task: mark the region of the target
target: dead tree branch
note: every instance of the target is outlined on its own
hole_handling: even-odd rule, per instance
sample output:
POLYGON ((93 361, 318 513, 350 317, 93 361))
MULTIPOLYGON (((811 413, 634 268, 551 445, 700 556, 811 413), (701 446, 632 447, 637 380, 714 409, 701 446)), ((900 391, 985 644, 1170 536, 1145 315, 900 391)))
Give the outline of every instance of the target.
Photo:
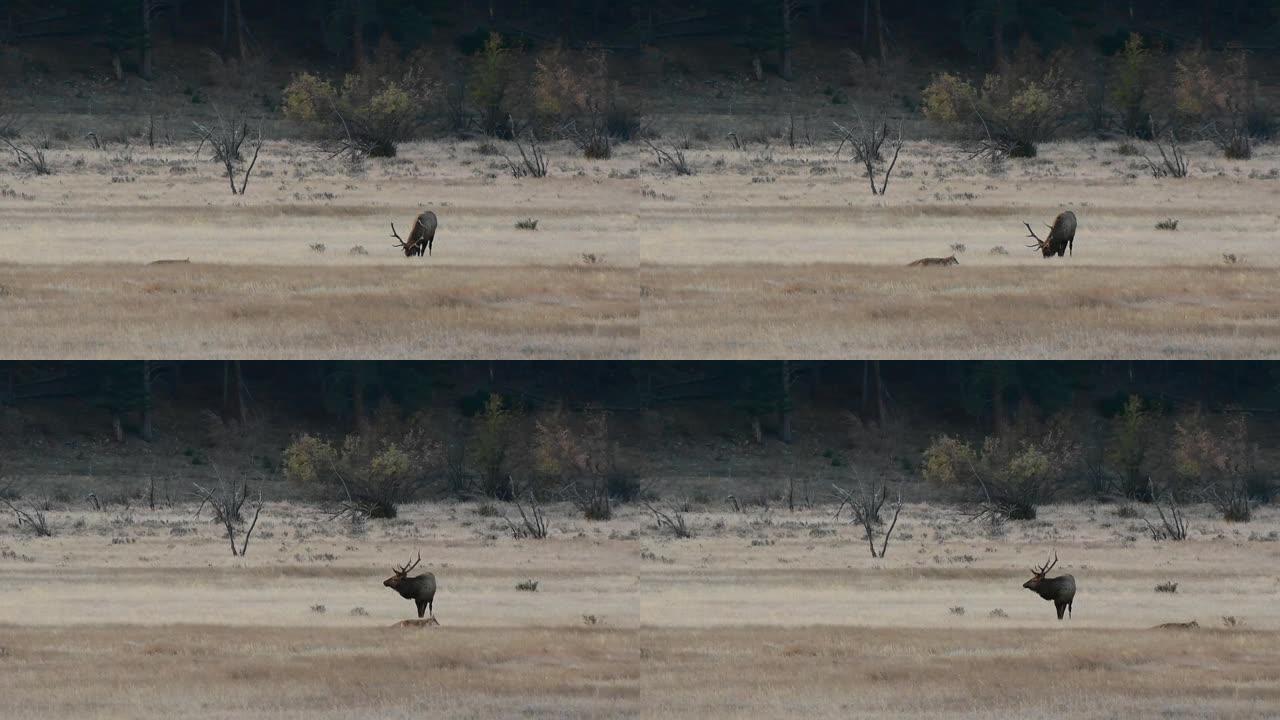
POLYGON ((237 166, 243 162, 242 147, 249 136, 249 125, 242 112, 238 110, 229 120, 215 107, 218 120, 216 126, 210 127, 199 122, 193 121, 195 132, 200 141, 197 151, 197 156, 206 142, 212 147, 214 159, 222 162, 232 195, 244 195, 251 175, 264 142, 261 121, 259 122, 253 147, 253 156, 245 170, 239 188, 236 183, 237 166))
POLYGON ((881 545, 878 552, 875 543, 876 527, 884 524, 880 512, 888 496, 887 485, 861 487, 855 492, 833 484, 833 488, 841 501, 836 513, 837 518, 846 505, 850 508, 854 521, 863 527, 864 535, 873 558, 884 558, 903 505, 900 492, 891 506, 894 512, 890 523, 884 533, 881 545))
POLYGON ((1155 483, 1149 479, 1153 506, 1157 511, 1161 524, 1159 528, 1144 517, 1144 521, 1154 541, 1170 540, 1175 541, 1184 541, 1187 537, 1187 528, 1186 521, 1174 492, 1169 492, 1163 497, 1157 494, 1155 483))
POLYGON ((645 143, 655 154, 658 166, 666 165, 670 166, 677 175, 690 176, 694 174, 694 170, 689 164, 683 151, 675 147, 670 151, 665 150, 655 145, 646 138, 645 143))
POLYGON ((873 196, 885 196, 894 169, 904 143, 902 125, 898 124, 896 135, 890 143, 894 153, 885 171, 882 181, 878 187, 876 180, 879 167, 884 164, 883 145, 890 139, 888 122, 882 116, 868 124, 859 113, 857 117, 859 127, 855 129, 848 128, 838 123, 832 122, 841 141, 836 152, 837 158, 843 147, 848 143, 853 153, 854 159, 862 164, 873 196))
POLYGON ((43 510, 31 505, 27 510, 20 508, 7 498, 0 496, 0 500, 15 514, 17 525, 19 529, 25 528, 38 537, 51 537, 53 534, 47 523, 47 518, 43 510))
POLYGON ((644 505, 654 516, 656 525, 660 529, 665 529, 671 532, 675 538, 693 538, 693 533, 686 523, 684 514, 675 508, 671 508, 669 512, 663 511, 645 500, 644 505))
POLYGON ((520 499, 520 493, 513 479, 511 485, 512 502, 520 516, 521 524, 517 524, 504 514, 502 515, 515 539, 546 539, 548 531, 548 526, 540 505, 535 495, 530 491, 527 496, 528 510, 520 499))
POLYGON ((243 524, 241 509, 248 496, 248 483, 227 483, 215 466, 214 470, 218 480, 217 486, 210 489, 193 482, 196 495, 202 499, 197 515, 206 503, 212 508, 216 520, 224 526, 233 556, 243 557, 247 553, 248 545, 264 504, 261 493, 257 493, 253 518, 245 532, 243 540, 238 549, 236 543, 236 524, 243 524))

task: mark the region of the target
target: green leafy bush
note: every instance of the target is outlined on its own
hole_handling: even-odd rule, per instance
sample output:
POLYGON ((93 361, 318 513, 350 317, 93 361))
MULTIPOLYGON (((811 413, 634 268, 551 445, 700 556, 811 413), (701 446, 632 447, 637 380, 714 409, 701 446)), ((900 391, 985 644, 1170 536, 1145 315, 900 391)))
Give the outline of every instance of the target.
POLYGON ((626 483, 626 476, 619 471, 616 456, 616 444, 611 435, 608 412, 601 410, 588 410, 582 428, 574 427, 562 409, 557 409, 535 423, 534 455, 537 472, 544 480, 558 484, 562 494, 568 497, 589 520, 609 520, 613 516, 612 501, 633 499, 636 492, 626 483))
POLYGON ((481 129, 487 135, 505 137, 511 132, 510 113, 510 98, 515 80, 516 56, 517 51, 507 46, 500 34, 495 32, 490 34, 483 47, 473 60, 468 87, 472 101, 479 111, 481 129))
POLYGON ((1110 98, 1112 104, 1118 112, 1121 128, 1127 136, 1149 139, 1151 131, 1151 118, 1153 106, 1152 90, 1157 84, 1155 76, 1159 66, 1159 57, 1154 50, 1146 45, 1142 36, 1133 32, 1121 50, 1114 57, 1111 75, 1110 98))
POLYGON ((1149 478, 1151 469, 1151 455, 1155 439, 1150 412, 1139 395, 1131 395, 1122 410, 1112 420, 1111 432, 1106 449, 1106 459, 1119 476, 1120 480, 1119 492, 1123 497, 1148 502, 1152 500, 1149 478))
POLYGON ((1019 440, 987 436, 980 448, 948 435, 937 436, 923 454, 922 475, 929 482, 963 489, 971 498, 972 515, 976 518, 1028 520, 1036 518, 1037 506, 1052 499, 1064 477, 1074 464, 1079 447, 1070 439, 1060 421, 1038 436, 1019 440))
POLYGON ((501 394, 493 393, 488 396, 483 409, 477 417, 478 421, 471 447, 475 464, 480 470, 480 484, 478 491, 482 496, 511 501, 514 492, 509 473, 509 462, 515 426, 518 417, 516 411, 510 409, 501 394))
POLYGON ((1216 59, 1197 48, 1180 55, 1175 64, 1174 92, 1177 111, 1184 121, 1200 125, 1204 135, 1220 149, 1228 159, 1250 159, 1254 134, 1269 134, 1270 114, 1259 102, 1257 84, 1251 77, 1247 52, 1240 48, 1231 49, 1216 59))
POLYGON ((1257 447, 1249 440, 1247 414, 1238 410, 1230 410, 1213 419, 1197 409, 1179 420, 1175 425, 1173 448, 1174 469, 1180 479, 1217 508, 1225 520, 1232 522, 1248 522, 1252 516, 1252 506, 1256 500, 1250 493, 1255 487, 1257 447))
POLYGON ((434 84, 415 71, 411 69, 399 77, 392 78, 372 71, 347 75, 338 86, 313 74, 303 73, 294 77, 283 93, 282 110, 286 118, 322 128, 335 150, 376 157, 392 157, 396 155, 398 144, 415 138, 422 127, 426 108, 435 93, 434 84))
POLYGON ((398 505, 411 499, 426 482, 441 456, 440 445, 429 439, 416 421, 407 431, 399 432, 385 427, 372 426, 363 434, 348 435, 340 444, 309 434, 300 435, 285 449, 282 466, 287 480, 311 488, 322 497, 338 503, 345 511, 367 515, 374 518, 396 517, 398 505))
POLYGON ((922 109, 927 118, 939 124, 961 128, 979 143, 982 152, 1013 157, 1033 157, 1037 151, 1037 145, 1052 138, 1067 122, 1081 95, 1080 83, 1069 76, 1060 65, 1060 61, 1052 61, 1043 69, 1027 68, 1011 68, 1002 73, 987 75, 979 88, 952 73, 943 73, 934 77, 923 92, 922 109))

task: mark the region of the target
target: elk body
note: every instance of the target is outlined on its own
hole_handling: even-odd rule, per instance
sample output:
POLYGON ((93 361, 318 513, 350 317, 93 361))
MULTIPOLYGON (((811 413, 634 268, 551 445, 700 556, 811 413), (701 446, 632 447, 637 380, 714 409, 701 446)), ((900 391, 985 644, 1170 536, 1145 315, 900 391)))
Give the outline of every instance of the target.
POLYGON ((419 551, 417 559, 411 564, 407 564, 393 569, 393 576, 384 581, 384 586, 395 590, 404 598, 414 600, 417 608, 418 617, 423 618, 425 612, 430 611, 433 618, 433 601, 436 590, 436 582, 433 573, 426 573, 412 578, 408 577, 408 573, 421 562, 421 556, 419 551))
POLYGON ((1029 232, 1029 237, 1036 241, 1036 245, 1029 245, 1026 247, 1039 249, 1045 259, 1055 256, 1061 257, 1068 252, 1073 254, 1073 242, 1077 227, 1076 217, 1072 211, 1064 211, 1057 216, 1046 239, 1042 240, 1037 236, 1028 223, 1023 222, 1029 232))
POLYGON ((1065 611, 1069 617, 1076 589, 1074 578, 1070 575, 1064 575, 1052 578, 1045 578, 1046 573, 1057 563, 1057 556, 1055 551, 1053 559, 1045 565, 1032 570, 1033 578, 1024 583, 1023 587, 1036 593, 1044 599, 1054 602, 1058 619, 1062 619, 1065 611))
POLYGON ((391 223, 392 236, 400 242, 397 246, 402 249, 406 257, 421 256, 425 253, 430 255, 437 226, 437 217, 432 211, 424 211, 416 219, 408 240, 402 239, 395 230, 394 222, 391 223))
POLYGON ((943 258, 923 258, 910 263, 907 267, 943 266, 959 265, 958 259, 954 255, 943 258))

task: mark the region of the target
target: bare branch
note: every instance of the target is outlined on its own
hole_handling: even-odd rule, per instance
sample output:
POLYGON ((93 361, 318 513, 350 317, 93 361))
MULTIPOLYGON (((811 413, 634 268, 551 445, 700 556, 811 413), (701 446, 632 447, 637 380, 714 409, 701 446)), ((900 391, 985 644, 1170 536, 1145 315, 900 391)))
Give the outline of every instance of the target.
POLYGON ((659 529, 667 529, 677 538, 693 538, 693 531, 687 526, 683 513, 673 507, 669 512, 664 512, 645 500, 644 505, 654 516, 656 524, 659 529))
POLYGON ((900 492, 892 506, 894 510, 892 521, 885 532, 879 551, 875 545, 876 527, 884 524, 880 512, 887 498, 887 485, 882 483, 878 486, 859 487, 857 491, 851 491, 834 484, 832 486, 841 503, 834 517, 838 518, 844 507, 848 506, 853 516, 853 521, 862 525, 872 558, 884 558, 890 539, 903 505, 900 492))
POLYGON ((45 514, 42 510, 33 506, 28 510, 24 510, 5 497, 0 494, 0 499, 15 515, 18 527, 26 528, 38 537, 51 537, 53 533, 48 526, 45 514))
POLYGON ((655 154, 659 166, 667 164, 679 175, 692 176, 694 172, 682 150, 678 149, 674 149, 670 152, 662 149, 654 145, 647 137, 644 141, 655 154))

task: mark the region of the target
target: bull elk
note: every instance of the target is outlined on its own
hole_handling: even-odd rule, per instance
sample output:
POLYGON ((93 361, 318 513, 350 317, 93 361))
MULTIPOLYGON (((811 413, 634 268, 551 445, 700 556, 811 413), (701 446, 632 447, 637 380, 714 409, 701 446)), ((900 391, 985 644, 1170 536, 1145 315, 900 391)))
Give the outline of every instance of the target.
POLYGON ((1024 583, 1023 587, 1036 593, 1046 600, 1054 601, 1058 619, 1062 620, 1065 610, 1069 618, 1076 589, 1074 578, 1070 575, 1064 575, 1052 578, 1045 578, 1046 573, 1059 561, 1055 550, 1052 561, 1032 570, 1033 578, 1024 583))
POLYGON ((425 253, 430 255, 437 226, 437 217, 432 211, 423 211, 416 219, 407 242, 399 236, 394 226, 394 222, 391 222, 391 235, 398 241, 398 245, 393 246, 402 249, 406 257, 421 256, 425 253))
POLYGON ((1055 256, 1062 257, 1065 251, 1073 255, 1073 242, 1077 227, 1076 215, 1071 211, 1064 211, 1057 216, 1052 226, 1048 226, 1050 231, 1046 239, 1040 239, 1028 223, 1023 222, 1029 232, 1028 237, 1035 240, 1036 244, 1026 246, 1041 250, 1043 258, 1049 258, 1055 256))
POLYGON ((384 586, 395 590, 404 598, 414 600, 417 608, 418 618, 423 618, 426 611, 430 611, 434 618, 432 606, 436 588, 435 576, 430 572, 411 578, 407 574, 421 562, 420 550, 417 559, 410 564, 398 567, 393 567, 393 576, 384 581, 384 586))

